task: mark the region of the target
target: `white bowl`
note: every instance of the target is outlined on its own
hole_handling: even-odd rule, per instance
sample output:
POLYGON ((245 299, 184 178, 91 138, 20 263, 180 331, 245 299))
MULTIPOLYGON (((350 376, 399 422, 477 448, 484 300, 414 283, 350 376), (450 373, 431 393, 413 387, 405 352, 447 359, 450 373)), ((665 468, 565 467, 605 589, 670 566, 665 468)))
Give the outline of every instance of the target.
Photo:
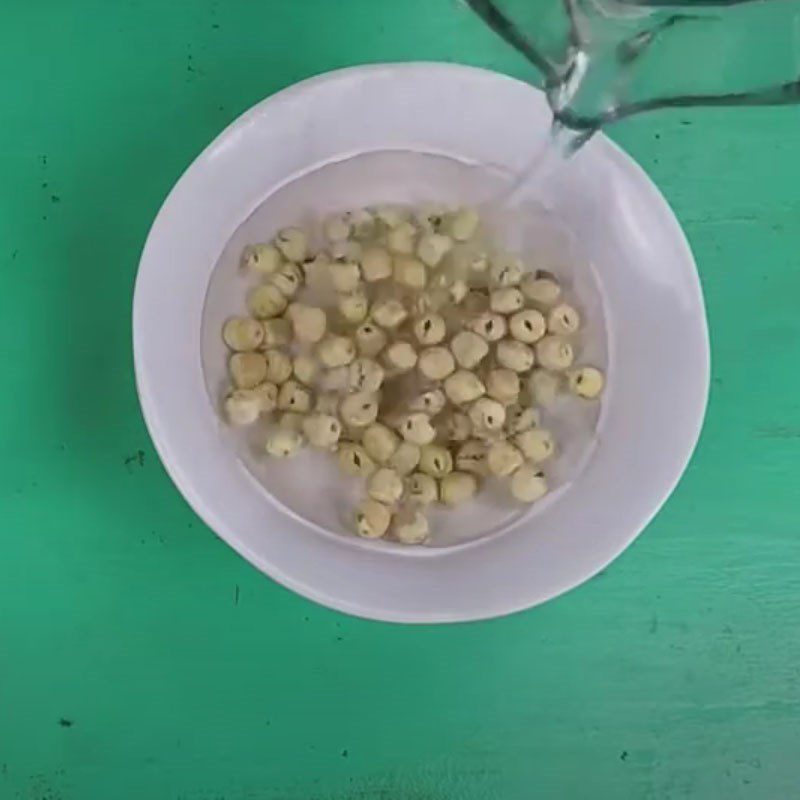
POLYGON ((600 414, 567 407, 566 417, 581 428, 584 445, 564 454, 553 495, 525 512, 490 499, 454 515, 439 515, 437 547, 408 548, 346 536, 343 517, 353 490, 320 455, 309 453, 296 462, 268 462, 253 457, 253 442, 236 436, 220 422, 216 403, 225 363, 218 330, 223 317, 241 308, 244 289, 234 267, 242 243, 267 237, 282 225, 338 207, 356 207, 373 202, 432 200, 478 202, 526 166, 545 139, 550 115, 541 93, 528 85, 491 72, 441 63, 357 67, 310 79, 265 100, 238 119, 203 152, 173 188, 150 231, 137 275, 133 319, 137 385, 147 426, 167 471, 195 511, 228 543, 266 574, 317 602, 363 617, 404 622, 460 621, 497 616, 538 604, 590 578, 626 548, 667 498, 685 468, 700 431, 708 392, 709 360, 707 328, 699 280, 689 248, 669 207, 641 169, 603 136, 594 137, 551 190, 548 201, 575 237, 565 237, 545 221, 537 237, 538 259, 558 260, 594 327, 582 357, 607 367, 608 383, 600 414))

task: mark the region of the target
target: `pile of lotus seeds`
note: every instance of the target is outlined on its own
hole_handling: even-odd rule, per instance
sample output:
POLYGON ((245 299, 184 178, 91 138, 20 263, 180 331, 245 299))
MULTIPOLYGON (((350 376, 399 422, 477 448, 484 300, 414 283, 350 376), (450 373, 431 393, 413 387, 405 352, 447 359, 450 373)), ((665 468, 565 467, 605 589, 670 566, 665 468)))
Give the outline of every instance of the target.
POLYGON ((232 352, 228 365, 232 388, 224 400, 224 413, 231 425, 265 424, 265 453, 277 458, 291 457, 307 444, 334 455, 344 473, 366 480, 366 496, 354 512, 354 532, 365 538, 388 538, 408 544, 421 544, 431 535, 425 510, 433 502, 455 507, 469 500, 488 476, 507 480, 511 498, 530 504, 545 495, 549 486, 542 466, 557 450, 551 433, 540 426, 539 406, 549 406, 561 390, 591 401, 601 394, 605 377, 595 366, 574 366, 574 342, 581 329, 581 314, 564 300, 561 286, 553 274, 528 270, 519 257, 491 248, 476 211, 467 208, 383 206, 335 215, 323 221, 321 234, 297 227, 282 229, 272 242, 247 246, 242 254, 242 268, 261 280, 247 295, 248 315, 227 320, 222 337, 232 352))

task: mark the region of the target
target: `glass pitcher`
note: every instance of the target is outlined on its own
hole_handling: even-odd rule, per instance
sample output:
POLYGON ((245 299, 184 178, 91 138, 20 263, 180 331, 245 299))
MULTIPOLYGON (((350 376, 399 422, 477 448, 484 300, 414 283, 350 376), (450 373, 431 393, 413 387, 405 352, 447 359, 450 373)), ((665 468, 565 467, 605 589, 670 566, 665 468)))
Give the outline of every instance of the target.
POLYGON ((465 0, 489 26, 528 59, 538 71, 556 122, 577 133, 572 144, 576 147, 604 125, 647 110, 675 107, 723 105, 776 105, 800 102, 800 0, 465 0))

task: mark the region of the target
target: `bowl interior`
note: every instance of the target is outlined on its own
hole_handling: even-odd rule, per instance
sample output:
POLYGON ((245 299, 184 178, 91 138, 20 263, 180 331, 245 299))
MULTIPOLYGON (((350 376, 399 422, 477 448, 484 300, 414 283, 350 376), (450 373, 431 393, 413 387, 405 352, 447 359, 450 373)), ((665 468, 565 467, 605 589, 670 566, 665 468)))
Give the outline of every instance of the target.
MULTIPOLYGON (((515 230, 524 236, 519 244, 529 266, 553 271, 561 278, 569 298, 579 306, 585 323, 576 360, 607 369, 606 335, 601 280, 576 238, 553 212, 540 203, 529 203, 506 214, 495 201, 509 185, 513 176, 490 166, 460 160, 455 157, 412 151, 378 151, 356 155, 314 168, 273 190, 239 226, 224 247, 211 275, 202 319, 201 354, 209 402, 217 409, 229 385, 226 369, 227 353, 219 333, 226 318, 243 313, 245 293, 255 280, 239 270, 239 257, 244 244, 269 240, 281 226, 302 223, 314 228, 327 213, 389 202, 418 206, 427 202, 464 203, 484 209, 487 227, 497 218, 494 234, 502 238, 504 223, 524 217, 515 230)), ((490 480, 474 500, 456 509, 433 508, 430 514, 433 536, 428 546, 447 547, 504 532, 524 518, 535 536, 535 517, 541 508, 559 500, 582 468, 597 441, 600 403, 587 403, 563 394, 553 406, 542 410, 544 425, 555 432, 560 453, 547 465, 551 494, 533 507, 514 503, 504 485, 490 480)), ((275 461, 264 454, 266 423, 243 429, 219 428, 225 446, 233 448, 249 472, 265 491, 265 496, 284 512, 324 533, 352 538, 353 509, 363 495, 363 481, 342 476, 333 456, 308 449, 289 461, 275 461)), ((369 547, 403 550, 384 540, 364 542, 369 547)), ((539 197, 547 205, 547 195, 539 197)))
MULTIPOLYGON (((145 419, 163 464, 187 500, 212 529, 259 569, 307 597, 350 613, 385 620, 429 622, 487 618, 534 605, 571 588, 604 567, 634 539, 672 491, 686 465, 700 431, 708 390, 708 339, 701 291, 693 259, 677 222, 658 191, 634 162, 601 135, 594 138, 549 188, 554 215, 539 238, 544 242, 563 225, 579 246, 562 267, 577 266, 572 280, 590 319, 606 328, 587 340, 606 344, 609 381, 599 420, 587 419, 589 446, 564 473, 560 491, 526 515, 505 517, 490 509, 463 520, 467 541, 455 530, 446 547, 395 549, 341 535, 341 500, 326 487, 326 477, 304 471, 262 477, 248 460, 246 446, 229 438, 216 412, 223 354, 218 330, 224 316, 241 308, 243 288, 232 271, 239 246, 309 213, 394 199, 479 200, 495 169, 501 176, 519 174, 546 137, 551 117, 540 92, 525 84, 490 72, 454 65, 410 64, 362 67, 336 72, 299 84, 257 105, 218 137, 177 182, 151 228, 137 275, 133 321, 137 386, 145 419)), ((554 258, 563 253, 557 235, 554 258)))

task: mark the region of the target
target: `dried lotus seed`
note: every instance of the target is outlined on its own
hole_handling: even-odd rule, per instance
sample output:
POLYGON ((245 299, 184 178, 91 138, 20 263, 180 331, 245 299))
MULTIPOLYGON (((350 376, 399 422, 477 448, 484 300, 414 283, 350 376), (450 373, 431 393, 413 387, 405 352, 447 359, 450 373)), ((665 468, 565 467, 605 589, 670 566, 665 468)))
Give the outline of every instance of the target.
POLYGON ((361 445, 348 442, 340 445, 338 449, 338 462, 341 470, 347 474, 352 476, 365 478, 372 474, 377 467, 361 445))
POLYGON ((303 272, 297 264, 291 263, 287 263, 273 276, 272 283, 276 286, 283 296, 290 299, 294 296, 302 285, 303 281, 303 272))
POLYGON ((380 502, 388 505, 392 505, 399 500, 403 492, 403 481, 399 474, 393 470, 388 468, 383 467, 378 469, 370 476, 367 486, 367 490, 370 497, 380 502))
POLYGON ((415 322, 414 327, 414 334, 421 345, 434 345, 438 344, 445 338, 446 332, 446 326, 444 318, 440 315, 436 313, 427 313, 415 322))
POLYGON ((475 401, 469 408, 468 414, 473 426, 473 430, 488 432, 493 432, 501 430, 504 426, 506 415, 504 406, 495 400, 485 397, 475 401))
POLYGON ((528 345, 513 339, 506 339, 498 342, 496 353, 497 360, 500 365, 516 372, 526 372, 532 369, 535 360, 533 351, 528 345))
POLYGON ((515 471, 523 464, 524 460, 523 454, 517 447, 506 441, 499 441, 490 445, 487 454, 486 460, 489 471, 494 475, 500 477, 506 477, 515 471))
POLYGON ((407 480, 407 495, 410 501, 422 506, 426 506, 437 501, 438 497, 438 486, 436 480, 432 477, 426 474, 419 472, 414 472, 407 480))
POLYGON ((349 212, 330 216, 325 221, 323 225, 323 232, 327 240, 331 242, 342 241, 347 240, 352 234, 353 231, 349 212))
POLYGON ((278 389, 277 385, 266 380, 251 390, 259 401, 261 413, 267 414, 272 412, 277 406, 278 389))
POLYGON ((426 233, 421 237, 416 251, 419 258, 425 265, 432 268, 438 266, 444 257, 453 248, 453 240, 448 236, 436 233, 426 233))
POLYGON ((398 448, 400 441, 397 435, 389 428, 384 424, 376 422, 368 426, 363 434, 362 441, 363 446, 370 457, 379 463, 383 464, 388 462, 398 448))
POLYGON ((296 431, 280 427, 272 429, 267 435, 266 444, 266 449, 267 453, 275 457, 284 458, 293 456, 300 450, 304 443, 303 436, 296 431))
POLYGON ((545 460, 553 454, 555 450, 555 443, 551 433, 545 429, 539 428, 535 428, 519 433, 514 437, 514 441, 527 459, 536 462, 540 462, 545 460))
POLYGON ((321 390, 325 392, 344 392, 349 387, 349 370, 348 366, 342 366, 329 369, 325 369, 318 378, 318 385, 321 390))
POLYGON ((525 464, 520 467, 513 475, 510 482, 510 486, 513 497, 520 501, 528 503, 532 503, 539 499, 547 493, 547 485, 544 474, 541 470, 534 466, 525 464))
POLYGON ((280 230, 275 239, 275 245, 287 260, 298 263, 305 260, 307 253, 307 238, 305 232, 298 228, 291 227, 280 230))
POLYGON ((276 384, 282 384, 289 379, 293 371, 293 366, 291 358, 285 353, 276 349, 269 349, 264 352, 264 357, 266 364, 266 380, 276 384))
POLYGON ((450 441, 456 441, 458 442, 465 441, 470 437, 472 429, 471 422, 467 414, 455 411, 447 416, 445 423, 445 428, 446 438, 450 441))
POLYGON ((476 426, 473 426, 471 437, 482 442, 488 447, 495 442, 502 440, 505 436, 505 431, 491 430, 476 426))
POLYGON ((564 370, 570 367, 574 358, 574 353, 571 344, 560 336, 549 334, 535 344, 537 358, 541 366, 547 369, 559 371, 564 370))
POLYGON ((267 284, 255 288, 248 293, 247 298, 247 306, 250 312, 256 317, 260 319, 266 319, 278 316, 283 313, 287 306, 287 300, 277 287, 271 284, 267 284))
POLYGON ((560 298, 561 294, 561 288, 557 282, 550 278, 532 274, 524 276, 520 287, 524 295, 539 308, 544 309, 554 306, 560 298))
POLYGON ((458 279, 454 281, 448 288, 448 294, 452 302, 456 305, 462 304, 469 292, 468 284, 463 280, 458 279))
POLYGON ((536 342, 544 336, 547 330, 547 324, 543 315, 538 311, 534 309, 526 309, 518 312, 510 317, 509 324, 510 333, 512 337, 519 341, 530 344, 536 342))
POLYGON ((419 225, 424 231, 431 232, 435 232, 439 230, 444 223, 448 210, 446 206, 440 203, 427 203, 415 210, 414 217, 419 225))
POLYGON ((602 391, 604 386, 604 377, 602 372, 596 368, 588 366, 572 370, 567 373, 567 378, 570 391, 579 396, 586 399, 594 399, 598 397, 602 391))
POLYGON ((327 318, 324 309, 293 302, 288 308, 287 315, 292 324, 295 338, 300 342, 307 343, 315 343, 320 341, 325 334, 327 326, 327 318))
POLYGON ((383 382, 385 373, 383 367, 371 358, 358 357, 349 366, 349 387, 351 391, 372 392, 376 392, 381 386, 383 382))
POLYGON ((488 469, 486 461, 487 451, 487 447, 483 442, 476 440, 468 440, 458 450, 456 455, 455 462, 456 469, 463 472, 467 472, 479 476, 483 476, 487 474, 488 469))
POLYGON ((273 318, 261 322, 263 330, 263 338, 262 347, 269 348, 279 347, 290 343, 292 336, 292 326, 290 320, 283 318, 273 318))
POLYGON ((456 367, 454 358, 450 351, 445 347, 441 346, 433 346, 425 349, 420 353, 418 363, 418 368, 422 375, 430 380, 437 381, 442 380, 454 372, 456 367))
POLYGON ((377 324, 384 328, 391 329, 395 328, 403 322, 407 317, 408 313, 400 301, 393 299, 390 299, 376 302, 372 310, 372 318, 377 324))
POLYGON ((245 353, 234 353, 229 360, 229 371, 234 384, 237 388, 250 389, 255 387, 267 378, 267 364, 264 356, 259 353, 249 352, 245 353))
POLYGON ((293 374, 296 379, 307 386, 312 386, 315 380, 319 370, 319 365, 315 358, 307 354, 299 354, 293 358, 293 374))
POLYGON ((341 293, 347 293, 356 290, 361 282, 361 270, 358 263, 347 261, 335 262, 330 265, 330 273, 332 282, 335 290, 341 293))
POLYGON ((393 276, 395 282, 410 289, 417 290, 423 290, 427 282, 427 273, 425 265, 418 259, 407 256, 397 256, 394 261, 393 276))
POLYGON ((413 309, 416 314, 422 314, 435 313, 446 307, 450 302, 450 296, 446 289, 434 288, 429 287, 426 291, 419 293, 413 301, 413 309))
POLYGON ((580 329, 581 319, 579 313, 575 308, 567 304, 563 303, 551 309, 548 315, 547 322, 547 328, 550 333, 561 335, 570 335, 575 333, 580 329))
POLYGON ((331 286, 330 273, 330 259, 327 253, 322 252, 310 259, 305 260, 301 265, 303 270, 305 281, 309 288, 315 290, 330 291, 331 286))
POLYGON ((410 401, 408 406, 411 411, 416 411, 423 412, 432 417, 437 415, 443 410, 447 402, 444 393, 439 389, 433 389, 422 392, 410 401))
POLYGON ((333 368, 347 365, 351 363, 356 355, 356 347, 354 341, 349 337, 332 334, 328 334, 317 346, 317 354, 323 365, 329 368, 333 368))
POLYGON ((395 516, 393 527, 393 532, 396 539, 403 544, 422 544, 429 537, 429 525, 427 519, 419 510, 413 509, 408 509, 401 512, 395 516))
POLYGON ((419 467, 420 471, 435 478, 441 478, 450 473, 453 468, 453 461, 452 456, 447 448, 434 444, 427 444, 422 446, 419 467))
POLYGON ((330 449, 334 447, 338 441, 341 434, 342 428, 341 424, 337 418, 331 415, 313 414, 306 417, 303 421, 303 431, 310 444, 315 447, 326 449, 330 449))
POLYGON ((524 304, 524 299, 522 293, 515 287, 505 287, 492 290, 490 294, 490 309, 495 312, 505 314, 511 314, 521 309, 524 304))
POLYGON ((514 407, 507 409, 506 430, 509 434, 516 434, 539 426, 540 422, 540 417, 538 411, 531 407, 514 406, 514 407))
POLYGON ((302 433, 303 423, 306 415, 291 411, 286 411, 279 416, 278 421, 278 426, 283 429, 290 430, 294 432, 302 433))
POLYGON ((490 282, 492 286, 499 287, 508 287, 517 286, 520 282, 523 276, 524 268, 520 259, 509 255, 501 255, 492 260, 490 268, 490 282))
POLYGON ((480 222, 478 214, 474 209, 468 208, 461 208, 451 218, 447 229, 454 240, 463 242, 473 238, 477 231, 480 222))
POLYGON ((468 292, 463 303, 463 308, 466 315, 475 316, 488 312, 489 308, 489 295, 487 290, 481 289, 473 289, 468 292))
POLYGON ((306 413, 311 410, 312 398, 310 391, 295 380, 287 380, 280 388, 278 396, 278 409, 286 411, 292 411, 298 413, 306 413))
POLYGON ((265 274, 271 274, 277 271, 283 263, 283 259, 281 253, 273 244, 259 244, 249 245, 242 251, 241 262, 242 267, 248 269, 265 274))
POLYGON ((391 344, 384 352, 384 359, 389 367, 398 372, 405 372, 410 370, 417 364, 418 356, 412 345, 406 342, 398 341, 391 344))
POLYGON ((426 445, 433 441, 436 435, 436 431, 431 423, 428 415, 421 412, 415 412, 406 416, 401 423, 400 428, 400 432, 405 440, 417 445, 426 445))
POLYGON ((489 342, 494 342, 500 340, 506 335, 507 329, 507 323, 504 317, 499 314, 487 311, 482 313, 470 322, 468 328, 489 342))
POLYGON ((505 405, 513 403, 517 400, 520 392, 520 382, 519 375, 512 370, 503 368, 491 370, 488 374, 486 380, 487 395, 492 398, 505 405))
POLYGON ((314 408, 315 412, 328 415, 334 416, 338 413, 339 403, 339 396, 337 392, 333 391, 325 391, 318 394, 314 408))
POLYGON ((364 280, 368 282, 374 282, 387 279, 392 276, 392 259, 390 254, 385 248, 379 247, 370 247, 365 249, 362 256, 361 265, 364 280))
POLYGON ((365 392, 356 392, 343 399, 340 410, 340 417, 346 425, 354 427, 365 427, 376 420, 378 412, 378 399, 373 393, 365 392))
POLYGON ((376 220, 381 223, 387 228, 394 228, 398 226, 406 220, 406 212, 402 208, 389 205, 382 205, 372 209, 376 220))
POLYGON ((358 242, 352 241, 339 241, 331 244, 329 251, 330 260, 335 263, 359 263, 363 252, 362 246, 358 242))
POLYGON ((451 270, 439 270, 441 271, 431 273, 430 288, 437 291, 445 290, 454 283, 455 277, 451 270))
POLYGON ((367 498, 359 506, 356 512, 356 532, 360 537, 373 539, 383 537, 387 531, 391 522, 391 511, 381 503, 371 498, 367 498))
POLYGON ((469 267, 472 272, 477 273, 485 273, 489 268, 490 262, 489 257, 484 251, 478 251, 472 255, 469 261, 469 267))
POLYGON ((410 255, 414 253, 417 230, 414 225, 407 221, 403 221, 390 229, 387 234, 386 241, 388 248, 392 251, 399 254, 410 255))
POLYGON ((349 217, 352 228, 352 236, 358 239, 366 239, 370 238, 375 234, 376 220, 372 213, 366 209, 360 209, 349 213, 349 217))
POLYGON ((253 389, 238 389, 231 392, 224 400, 224 408, 225 416, 232 425, 239 426, 251 425, 258 419, 262 409, 261 402, 253 389))
POLYGON ((262 321, 249 318, 231 318, 224 324, 222 333, 224 342, 233 351, 248 351, 257 349, 264 342, 265 334, 262 321))
POLYGON ((367 322, 358 327, 355 333, 355 339, 357 348, 360 355, 367 357, 374 357, 379 354, 386 344, 387 340, 386 334, 382 330, 372 323, 367 322))
POLYGON ((341 295, 338 299, 338 309, 344 319, 351 323, 356 324, 363 322, 367 316, 369 308, 369 303, 368 298, 365 292, 361 290, 357 290, 341 295))
POLYGON ((404 441, 399 444, 389 461, 389 466, 401 475, 407 475, 414 471, 420 462, 421 452, 420 446, 408 441, 404 441))
POLYGON ((532 372, 528 381, 528 390, 531 397, 538 405, 549 406, 555 401, 556 397, 560 390, 561 382, 560 377, 556 374, 544 369, 536 368, 532 372))
POLYGON ((458 370, 447 378, 444 382, 444 390, 449 400, 453 403, 457 405, 468 403, 482 396, 485 392, 485 386, 475 374, 466 370, 458 370))
POLYGON ((472 498, 476 492, 478 487, 477 481, 474 475, 466 472, 452 472, 444 477, 441 481, 440 490, 441 502, 450 506, 455 506, 463 504, 472 498))
POLYGON ((452 338, 450 346, 454 356, 460 367, 467 369, 474 369, 485 357, 489 351, 489 347, 486 340, 479 334, 472 331, 462 331, 452 338))

